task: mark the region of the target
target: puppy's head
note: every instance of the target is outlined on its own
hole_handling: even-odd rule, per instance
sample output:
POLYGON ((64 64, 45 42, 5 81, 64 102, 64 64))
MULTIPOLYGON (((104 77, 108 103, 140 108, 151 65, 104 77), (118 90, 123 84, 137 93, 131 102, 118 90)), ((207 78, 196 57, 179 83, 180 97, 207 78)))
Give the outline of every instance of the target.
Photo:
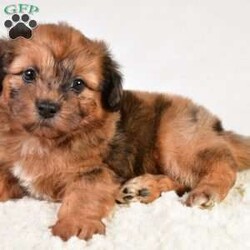
POLYGON ((64 24, 58 25, 40 25, 34 32, 32 39, 0 40, 0 81, 2 84, 0 101, 8 110, 11 120, 28 132, 38 136, 43 136, 49 138, 54 138, 80 130, 89 129, 99 126, 108 115, 119 110, 121 100, 122 96, 121 75, 118 70, 117 65, 112 59, 104 43, 99 41, 93 41, 85 37, 78 31, 64 24))

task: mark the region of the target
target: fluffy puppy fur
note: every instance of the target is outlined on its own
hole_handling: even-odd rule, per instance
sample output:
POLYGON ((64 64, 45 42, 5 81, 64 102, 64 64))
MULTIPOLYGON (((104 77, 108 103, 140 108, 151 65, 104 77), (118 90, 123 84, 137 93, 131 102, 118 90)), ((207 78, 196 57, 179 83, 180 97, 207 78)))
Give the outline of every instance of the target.
POLYGON ((105 229, 101 219, 109 214, 116 200, 123 203, 133 201, 150 202, 159 197, 162 191, 175 190, 181 193, 186 190, 190 190, 186 205, 206 207, 223 200, 234 183, 237 170, 246 168, 250 163, 250 140, 230 132, 224 131, 219 120, 205 109, 182 97, 131 91, 122 91, 122 78, 117 66, 111 57, 103 41, 94 41, 87 38, 78 31, 64 24, 56 25, 51 24, 39 26, 34 32, 32 39, 0 40, 0 77, 2 93, 0 99, 0 200, 5 201, 12 198, 19 198, 26 194, 37 198, 63 202, 58 214, 58 220, 52 228, 52 233, 66 240, 75 235, 83 239, 88 239, 95 233, 104 233, 105 229))

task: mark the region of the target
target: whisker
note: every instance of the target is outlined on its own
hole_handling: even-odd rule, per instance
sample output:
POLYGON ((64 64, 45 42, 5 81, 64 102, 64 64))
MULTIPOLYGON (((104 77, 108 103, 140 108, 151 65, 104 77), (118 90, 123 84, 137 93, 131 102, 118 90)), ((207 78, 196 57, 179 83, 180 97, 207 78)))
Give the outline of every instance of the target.
POLYGON ((64 97, 64 95, 62 93, 57 100, 57 102, 61 101, 64 97))
POLYGON ((40 128, 41 124, 44 120, 45 119, 40 119, 37 124, 36 122, 33 127, 32 127, 30 132, 33 134, 34 133, 36 129, 40 128))

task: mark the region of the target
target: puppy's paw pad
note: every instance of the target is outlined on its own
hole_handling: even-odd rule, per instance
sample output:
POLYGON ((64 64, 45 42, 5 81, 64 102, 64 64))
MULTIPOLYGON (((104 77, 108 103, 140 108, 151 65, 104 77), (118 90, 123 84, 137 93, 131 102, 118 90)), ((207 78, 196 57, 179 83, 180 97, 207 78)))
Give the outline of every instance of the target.
POLYGON ((141 177, 137 177, 133 179, 124 184, 124 185, 121 189, 116 199, 118 203, 123 204, 134 202, 148 203, 151 202, 160 196, 160 192, 154 187, 155 182, 151 183, 147 180, 148 181, 144 181, 147 179, 141 177))
POLYGON ((5 27, 9 29, 9 37, 12 39, 14 39, 18 37, 31 38, 32 34, 32 29, 33 29, 37 26, 37 22, 34 20, 30 20, 30 17, 26 14, 24 14, 21 16, 17 14, 14 14, 11 19, 13 20, 6 20, 4 24, 5 27))
POLYGON ((117 198, 117 202, 120 203, 127 203, 139 201, 138 202, 148 203, 146 198, 150 196, 150 191, 148 189, 144 188, 138 190, 134 189, 129 189, 127 186, 126 188, 127 192, 122 191, 117 198))

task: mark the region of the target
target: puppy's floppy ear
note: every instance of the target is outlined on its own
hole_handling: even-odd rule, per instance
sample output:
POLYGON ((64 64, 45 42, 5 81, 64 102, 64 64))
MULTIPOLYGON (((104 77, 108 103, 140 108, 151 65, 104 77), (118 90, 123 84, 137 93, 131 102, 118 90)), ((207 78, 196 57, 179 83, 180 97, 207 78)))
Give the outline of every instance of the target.
POLYGON ((2 82, 4 78, 5 75, 4 70, 4 56, 5 52, 4 54, 5 41, 0 39, 0 93, 2 90, 2 82))
POLYGON ((103 106, 107 111, 114 112, 118 111, 120 108, 122 96, 122 76, 118 69, 118 65, 111 57, 110 53, 108 52, 107 51, 103 59, 103 75, 102 90, 101 88, 102 94, 102 104, 103 106))
POLYGON ((2 82, 6 74, 6 67, 7 65, 10 61, 10 57, 11 53, 9 41, 8 40, 0 39, 0 94, 2 90, 2 82))

